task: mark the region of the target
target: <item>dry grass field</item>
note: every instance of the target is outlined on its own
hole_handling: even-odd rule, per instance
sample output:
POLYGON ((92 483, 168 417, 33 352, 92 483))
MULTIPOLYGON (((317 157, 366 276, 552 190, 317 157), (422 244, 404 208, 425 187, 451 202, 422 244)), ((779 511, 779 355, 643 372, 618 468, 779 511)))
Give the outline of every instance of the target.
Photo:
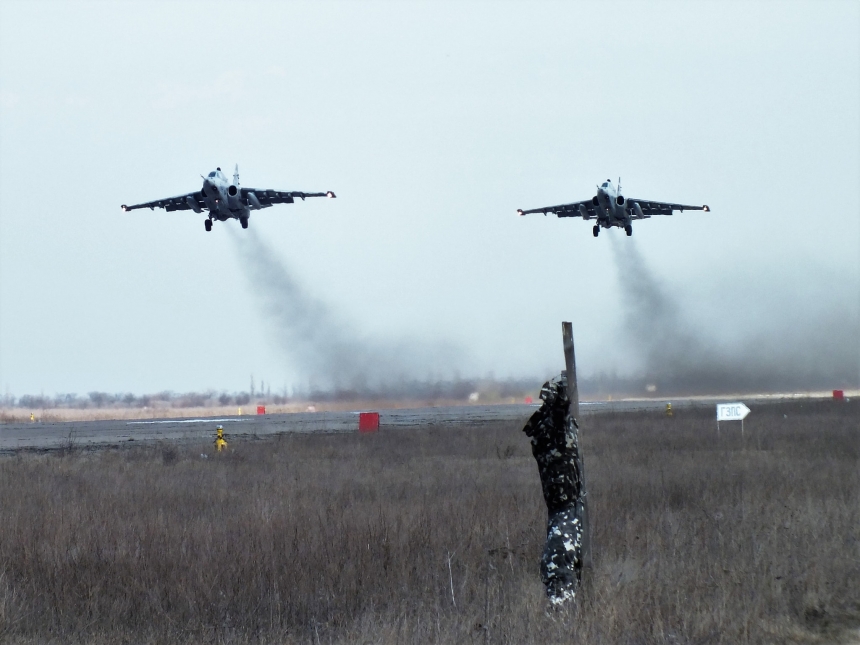
POLYGON ((741 438, 739 424, 725 424, 718 438, 711 408, 681 411, 671 420, 657 413, 604 413, 585 418, 583 443, 590 494, 595 566, 586 576, 575 613, 550 613, 537 573, 546 517, 536 467, 520 424, 458 425, 386 430, 373 435, 282 435, 273 439, 231 443, 228 454, 214 455, 210 445, 163 445, 93 451, 75 450, 0 456, 0 640, 7 643, 764 643, 848 643, 860 625, 860 404, 827 401, 754 406, 741 438))

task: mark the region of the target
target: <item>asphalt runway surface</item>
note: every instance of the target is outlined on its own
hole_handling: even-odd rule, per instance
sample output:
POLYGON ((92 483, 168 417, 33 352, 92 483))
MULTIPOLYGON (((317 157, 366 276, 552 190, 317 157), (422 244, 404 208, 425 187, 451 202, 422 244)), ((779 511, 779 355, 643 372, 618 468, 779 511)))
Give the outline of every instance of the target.
MULTIPOLYGON (((188 442, 205 442, 214 440, 216 426, 223 425, 226 437, 262 437, 283 433, 340 433, 357 432, 359 410, 348 412, 310 412, 253 416, 249 415, 184 419, 78 421, 49 423, 31 422, 0 424, 0 452, 8 454, 21 450, 55 450, 64 448, 105 447, 165 441, 188 442)), ((538 408, 538 404, 479 405, 380 410, 380 429, 395 427, 419 427, 443 424, 475 425, 503 421, 520 421, 524 424, 530 415, 538 408)), ((581 403, 581 413, 586 414, 606 410, 664 409, 666 401, 647 401, 585 402, 581 403)), ((672 402, 677 407, 685 404, 672 402)))

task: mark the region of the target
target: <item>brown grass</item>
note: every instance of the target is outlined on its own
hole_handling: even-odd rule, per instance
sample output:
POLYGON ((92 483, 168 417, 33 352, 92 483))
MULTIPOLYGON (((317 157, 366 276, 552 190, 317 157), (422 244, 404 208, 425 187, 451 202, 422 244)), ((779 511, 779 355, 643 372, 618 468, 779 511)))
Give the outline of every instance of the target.
POLYGON ((856 402, 767 405, 752 410, 743 440, 737 423, 717 438, 711 410, 683 411, 672 420, 655 413, 602 414, 586 418, 583 440, 594 530, 595 566, 581 592, 577 614, 550 614, 537 573, 546 520, 537 473, 521 424, 429 427, 382 431, 376 435, 281 436, 267 441, 231 442, 229 454, 214 456, 210 446, 167 445, 87 452, 24 453, 0 459, 0 639, 6 642, 297 643, 685 643, 836 642, 860 624, 860 409, 856 402))

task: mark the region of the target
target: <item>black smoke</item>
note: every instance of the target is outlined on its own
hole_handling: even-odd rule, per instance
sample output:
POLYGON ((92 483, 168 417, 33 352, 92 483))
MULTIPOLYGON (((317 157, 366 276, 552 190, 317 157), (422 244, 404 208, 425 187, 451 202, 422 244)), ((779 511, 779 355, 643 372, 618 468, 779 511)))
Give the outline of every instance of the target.
MULTIPOLYGON (((856 302, 823 297, 813 300, 792 296, 789 285, 777 285, 788 294, 773 301, 780 302, 753 325, 733 315, 731 308, 709 320, 693 322, 682 306, 682 302, 692 303, 692 298, 684 298, 683 290, 673 291, 652 273, 632 239, 613 239, 612 247, 623 304, 623 337, 641 366, 640 386, 656 384, 658 392, 700 394, 801 391, 856 387, 860 384, 860 322, 856 302), (728 341, 716 330, 733 330, 728 341)), ((738 284, 739 290, 750 285, 738 284)))
POLYGON ((310 294, 297 280, 271 246, 265 243, 255 231, 231 231, 231 236, 239 256, 239 262, 256 295, 275 342, 285 361, 308 382, 311 389, 318 392, 331 391, 368 396, 398 396, 423 384, 418 390, 425 391, 429 383, 443 379, 450 380, 462 358, 462 351, 450 344, 419 341, 406 336, 382 340, 361 332, 355 325, 326 303, 310 294))

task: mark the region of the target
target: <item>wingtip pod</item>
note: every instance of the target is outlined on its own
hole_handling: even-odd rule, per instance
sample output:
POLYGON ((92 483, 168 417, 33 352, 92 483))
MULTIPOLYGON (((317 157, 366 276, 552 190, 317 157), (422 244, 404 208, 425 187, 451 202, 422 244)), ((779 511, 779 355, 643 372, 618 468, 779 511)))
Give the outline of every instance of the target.
POLYGON ((710 212, 710 207, 707 205, 703 205, 703 211, 706 212, 710 212))
POLYGON ((329 198, 336 198, 336 196, 334 192, 332 191, 327 191, 326 193, 326 197, 329 198))
POLYGON ((517 215, 519 216, 523 216, 524 214, 523 210, 521 209, 517 209, 517 215))

